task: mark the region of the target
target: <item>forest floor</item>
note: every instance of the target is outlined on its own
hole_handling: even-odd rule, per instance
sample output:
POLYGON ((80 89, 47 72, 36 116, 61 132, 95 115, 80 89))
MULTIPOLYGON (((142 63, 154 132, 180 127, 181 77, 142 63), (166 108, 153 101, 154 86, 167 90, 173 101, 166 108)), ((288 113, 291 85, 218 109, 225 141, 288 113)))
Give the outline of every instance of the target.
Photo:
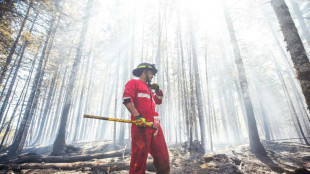
MULTIPOLYGON (((309 173, 310 165, 310 147, 295 143, 280 143, 263 141, 263 144, 267 151, 269 157, 264 157, 251 153, 248 145, 232 146, 224 150, 208 154, 202 155, 198 152, 189 152, 184 144, 174 145, 169 147, 171 172, 172 174, 211 173, 228 173, 232 174, 245 173, 294 173, 298 174, 309 173)), ((80 143, 73 146, 68 146, 67 151, 67 155, 59 157, 48 156, 53 147, 28 148, 24 150, 22 155, 15 159, 8 162, 0 161, 0 173, 55 173, 59 174, 70 173, 92 173, 123 174, 128 173, 130 160, 130 149, 125 146, 116 146, 111 143, 101 142, 95 142, 91 143, 80 143)), ((152 163, 152 157, 149 156, 147 162, 147 173, 157 173, 152 163)), ((2 153, 2 158, 6 154, 2 153)))

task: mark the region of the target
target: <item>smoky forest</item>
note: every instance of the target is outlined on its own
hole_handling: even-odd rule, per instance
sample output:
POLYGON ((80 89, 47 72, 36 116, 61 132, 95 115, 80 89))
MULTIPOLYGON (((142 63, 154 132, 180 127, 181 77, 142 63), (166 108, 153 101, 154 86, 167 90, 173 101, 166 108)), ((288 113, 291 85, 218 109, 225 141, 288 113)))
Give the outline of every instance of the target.
POLYGON ((97 0, 0 0, 0 173, 105 173, 109 174, 128 173, 134 174, 143 173, 177 174, 220 173, 238 174, 255 173, 310 173, 310 0, 97 0))

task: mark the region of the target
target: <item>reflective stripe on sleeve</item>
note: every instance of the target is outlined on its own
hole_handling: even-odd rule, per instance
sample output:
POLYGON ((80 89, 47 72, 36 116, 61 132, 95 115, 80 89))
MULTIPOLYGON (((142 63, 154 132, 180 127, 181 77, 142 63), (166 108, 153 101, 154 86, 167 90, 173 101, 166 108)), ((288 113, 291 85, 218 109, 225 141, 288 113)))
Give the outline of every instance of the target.
POLYGON ((137 97, 138 95, 138 97, 149 98, 150 100, 150 95, 143 93, 138 93, 137 97))
POLYGON ((132 98, 130 97, 123 97, 123 100, 132 98))

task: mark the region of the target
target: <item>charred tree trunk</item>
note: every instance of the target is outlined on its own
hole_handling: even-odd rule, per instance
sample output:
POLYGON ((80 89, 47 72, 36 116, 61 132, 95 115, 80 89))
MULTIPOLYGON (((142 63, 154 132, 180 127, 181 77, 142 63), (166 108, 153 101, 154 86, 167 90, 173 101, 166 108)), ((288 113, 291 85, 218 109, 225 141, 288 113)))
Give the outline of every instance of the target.
POLYGON ((59 115, 59 111, 61 108, 62 101, 63 97, 63 93, 65 90, 65 86, 67 74, 67 70, 68 69, 64 68, 65 69, 63 73, 62 81, 61 86, 60 88, 58 97, 57 104, 54 115, 52 118, 54 118, 51 122, 51 127, 53 128, 48 131, 45 129, 43 134, 47 136, 45 136, 43 137, 42 142, 45 142, 48 136, 51 139, 55 136, 56 132, 55 130, 57 130, 60 116, 59 115))
POLYGON ((242 94, 243 100, 247 114, 248 127, 250 144, 252 152, 260 154, 266 154, 265 148, 263 146, 260 141, 257 128, 256 120, 255 120, 253 108, 249 92, 246 76, 239 47, 237 41, 234 31, 229 12, 226 4, 226 0, 222 0, 223 9, 230 37, 231 43, 232 45, 235 58, 235 62, 237 66, 240 85, 242 90, 242 94))
POLYGON ((192 69, 191 62, 191 58, 190 51, 188 51, 188 59, 189 71, 190 93, 188 96, 189 96, 190 104, 189 102, 189 107, 188 124, 189 125, 188 128, 189 128, 188 133, 189 131, 189 137, 190 149, 192 149, 193 136, 194 122, 194 117, 196 116, 195 99, 193 81, 192 69))
POLYGON ((85 38, 88 27, 88 23, 90 18, 90 13, 92 6, 93 0, 88 0, 86 8, 86 11, 82 30, 78 46, 76 52, 76 54, 74 62, 72 67, 68 85, 65 97, 64 105, 62 110, 60 128, 59 126, 58 134, 55 141, 53 146, 53 150, 52 154, 55 155, 61 155, 65 153, 66 139, 66 128, 69 111, 71 107, 73 90, 75 85, 76 77, 82 55, 82 51, 85 38))
POLYGON ((198 115, 200 128, 201 140, 201 144, 204 149, 203 149, 205 153, 205 141, 206 143, 205 136, 206 131, 205 128, 205 122, 203 110, 202 101, 202 97, 200 79, 199 70, 196 49, 196 43, 194 33, 193 24, 191 23, 190 25, 191 29, 190 34, 192 46, 193 62, 195 74, 195 79, 196 95, 198 111, 198 115))
POLYGON ((293 61, 294 67, 296 69, 297 77, 300 82, 300 84, 308 106, 308 110, 309 110, 310 104, 310 63, 303 45, 294 22, 291 16, 287 6, 284 0, 271 0, 271 4, 274 9, 275 12, 280 24, 281 28, 283 34, 288 47, 287 48, 290 53, 292 61, 293 61))
POLYGON ((299 23, 302 34, 308 44, 309 47, 310 45, 310 35, 307 27, 305 22, 301 11, 298 5, 295 1, 296 0, 289 0, 293 8, 294 12, 297 17, 297 19, 299 23))

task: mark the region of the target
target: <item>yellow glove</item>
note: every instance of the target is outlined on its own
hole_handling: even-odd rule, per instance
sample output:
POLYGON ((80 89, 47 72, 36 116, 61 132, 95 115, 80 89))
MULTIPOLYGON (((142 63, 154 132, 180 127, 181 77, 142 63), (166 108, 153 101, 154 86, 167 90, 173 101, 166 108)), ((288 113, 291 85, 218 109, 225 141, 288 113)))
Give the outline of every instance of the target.
POLYGON ((146 123, 145 117, 144 119, 141 115, 139 115, 135 117, 135 125, 139 127, 145 127, 146 123))
POLYGON ((154 89, 156 92, 159 91, 159 85, 157 83, 153 83, 151 86, 151 89, 154 89))

